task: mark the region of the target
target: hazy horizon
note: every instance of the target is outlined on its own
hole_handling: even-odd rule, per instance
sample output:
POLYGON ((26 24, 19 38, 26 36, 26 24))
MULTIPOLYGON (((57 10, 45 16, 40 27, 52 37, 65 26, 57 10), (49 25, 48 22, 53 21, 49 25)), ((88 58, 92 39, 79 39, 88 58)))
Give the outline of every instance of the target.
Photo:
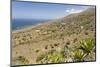
POLYGON ((86 9, 90 7, 90 6, 77 5, 73 5, 65 4, 67 5, 63 4, 59 4, 47 3, 43 3, 29 2, 24 2, 16 1, 12 1, 12 19, 54 19, 63 17, 70 14, 75 13, 81 12, 86 9))

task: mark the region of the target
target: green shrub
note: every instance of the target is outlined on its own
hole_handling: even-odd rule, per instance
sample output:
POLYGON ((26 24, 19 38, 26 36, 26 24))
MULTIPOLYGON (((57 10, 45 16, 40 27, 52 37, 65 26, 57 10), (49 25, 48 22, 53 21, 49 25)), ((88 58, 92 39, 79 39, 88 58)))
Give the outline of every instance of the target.
POLYGON ((92 39, 87 39, 80 42, 80 49, 81 49, 86 53, 88 54, 89 53, 95 48, 95 41, 92 39))
POLYGON ((47 57, 48 63, 58 63, 63 61, 63 56, 59 53, 55 53, 53 54, 49 54, 47 57))
POLYGON ((43 54, 38 57, 37 58, 36 62, 39 63, 43 63, 41 64, 48 63, 56 63, 63 62, 64 58, 61 53, 53 52, 54 53, 43 54))
POLYGON ((74 51, 73 54, 74 61, 83 61, 86 55, 82 50, 76 50, 78 51, 74 51))

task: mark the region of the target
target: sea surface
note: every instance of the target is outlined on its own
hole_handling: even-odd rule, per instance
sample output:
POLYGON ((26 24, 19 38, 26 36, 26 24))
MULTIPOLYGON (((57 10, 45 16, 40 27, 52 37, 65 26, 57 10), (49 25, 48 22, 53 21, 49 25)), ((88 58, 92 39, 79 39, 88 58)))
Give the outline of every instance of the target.
POLYGON ((12 23, 12 31, 13 31, 25 28, 35 25, 47 22, 48 21, 50 20, 44 20, 38 19, 40 20, 34 19, 13 19, 11 23, 12 23))

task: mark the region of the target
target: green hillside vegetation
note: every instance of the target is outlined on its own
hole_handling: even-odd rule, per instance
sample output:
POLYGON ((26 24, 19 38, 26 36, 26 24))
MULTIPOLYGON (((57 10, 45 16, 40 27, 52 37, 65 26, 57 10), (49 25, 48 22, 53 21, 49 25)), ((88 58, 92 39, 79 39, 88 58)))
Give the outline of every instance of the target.
POLYGON ((59 19, 53 20, 55 21, 50 21, 47 23, 42 24, 40 25, 34 26, 31 28, 24 30, 13 32, 12 33, 12 64, 14 65, 31 64, 41 64, 52 63, 73 62, 90 61, 95 61, 95 46, 96 48, 95 39, 95 27, 95 10, 96 9, 92 8, 87 9, 87 10, 80 13, 72 14, 59 19))

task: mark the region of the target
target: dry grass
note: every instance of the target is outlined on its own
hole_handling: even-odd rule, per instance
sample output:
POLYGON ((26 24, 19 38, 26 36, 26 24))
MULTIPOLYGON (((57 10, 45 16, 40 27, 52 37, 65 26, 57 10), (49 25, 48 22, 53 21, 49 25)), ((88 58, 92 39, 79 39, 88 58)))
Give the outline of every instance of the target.
MULTIPOLYGON (((49 63, 49 62, 50 61, 50 63, 55 62, 53 63, 66 62, 74 62, 73 57, 71 53, 75 50, 77 50, 77 47, 78 49, 80 45, 80 41, 84 40, 88 38, 96 39, 95 38, 95 11, 94 11, 89 13, 85 12, 77 14, 68 16, 56 21, 49 22, 45 24, 39 25, 35 27, 28 29, 16 32, 12 32, 12 54, 13 62, 12 60, 13 65, 22 64, 36 64, 39 62, 35 61, 40 58, 41 61, 41 52, 43 55, 44 56, 46 53, 48 57, 50 55, 50 58, 55 60, 51 61, 53 60, 48 59, 49 61, 45 61, 43 58, 45 57, 43 57, 42 56, 42 60, 49 63), (26 63, 22 62, 20 63, 16 61, 15 60, 16 57, 20 57, 18 56, 24 56, 22 57, 27 58, 27 62, 26 62, 25 58, 24 60, 26 63), (66 56, 62 57, 62 53, 60 53, 60 52, 64 51, 64 53, 65 54, 67 54, 67 58, 66 56), (58 57, 59 60, 61 60, 61 61, 57 62, 56 61, 58 57), (56 59, 57 51, 59 55, 56 59), (59 57, 63 58, 64 59, 63 61, 60 59, 59 58, 59 57), (55 54, 47 54, 50 53, 55 52, 53 53, 55 54), (62 50, 65 48, 63 47, 66 47, 65 50, 62 50), (67 50, 68 53, 66 53, 66 48, 67 50), (55 59, 52 57, 53 56, 55 57, 55 59)), ((91 52, 91 53, 86 59, 85 57, 85 61, 94 60, 95 56, 95 52, 91 52), (93 58, 89 58, 92 54, 93 58)), ((19 59, 22 61, 23 58, 19 59)))

